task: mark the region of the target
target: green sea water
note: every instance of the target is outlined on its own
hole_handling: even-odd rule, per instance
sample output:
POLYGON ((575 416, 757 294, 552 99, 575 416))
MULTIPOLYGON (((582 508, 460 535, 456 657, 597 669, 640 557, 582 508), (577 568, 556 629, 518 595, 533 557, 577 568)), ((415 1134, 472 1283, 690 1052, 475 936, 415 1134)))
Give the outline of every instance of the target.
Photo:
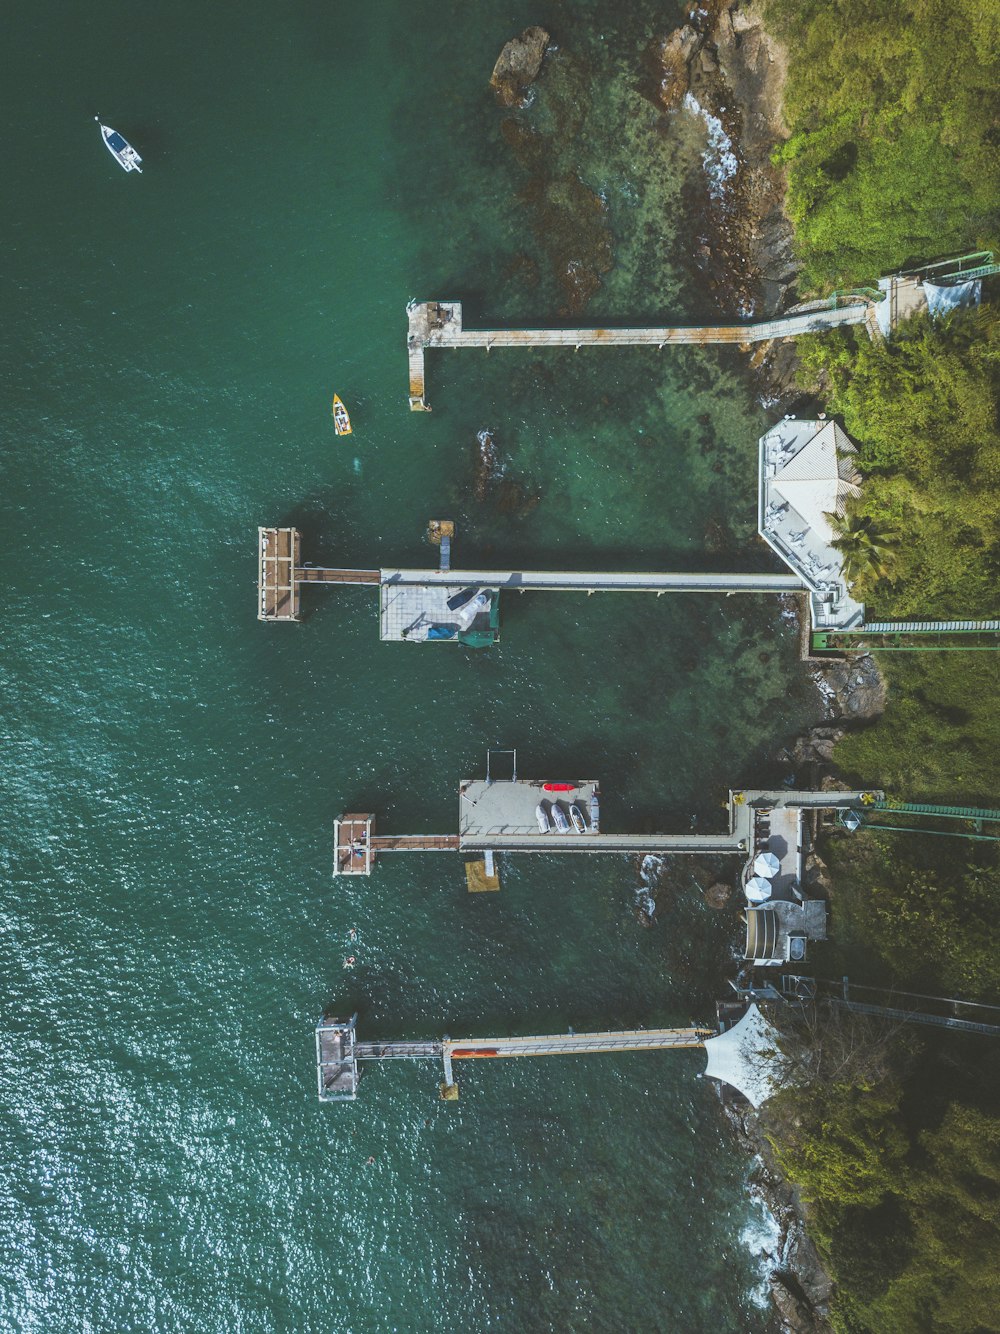
POLYGON ((365 588, 306 590, 302 626, 256 622, 256 525, 297 523, 308 560, 348 565, 428 563, 427 519, 456 519, 456 562, 599 568, 775 568, 754 537, 756 436, 766 419, 730 353, 683 349, 429 354, 429 416, 406 411, 405 304, 410 296, 463 299, 468 322, 566 319, 567 259, 608 246, 613 263, 580 318, 623 322, 710 314, 691 266, 703 145, 696 120, 661 116, 642 92, 645 50, 680 19, 680 5, 399 3, 91 4, 44 1, 6 14, 2 531, 4 582, 0 1132, 0 1328, 20 1331, 767 1330, 761 1249, 769 1230, 696 1052, 487 1064, 462 1072, 459 1104, 437 1101, 438 1070, 402 1065, 368 1072, 354 1106, 324 1107, 315 1098, 312 1028, 323 1008, 359 1012, 362 1037, 470 1035, 706 1021, 730 971, 737 912, 712 913, 698 888, 716 868, 680 861, 654 875, 658 926, 643 931, 633 911, 641 871, 628 858, 502 858, 502 893, 468 896, 458 858, 385 858, 369 880, 331 879, 332 818, 371 808, 386 832, 454 831, 459 778, 482 774, 487 746, 517 746, 521 775, 595 774, 608 829, 721 827, 726 788, 776 774, 768 755, 814 715, 815 699, 796 659, 795 631, 773 599, 525 597, 504 602, 501 646, 488 653, 379 643, 375 600, 365 588), (541 19, 556 43, 533 103, 506 128, 486 82, 504 40, 541 19), (129 136, 145 158, 142 177, 123 174, 99 142, 94 113, 129 136), (494 430, 501 473, 486 485, 477 474, 477 431, 494 430), (338 443, 328 411, 334 389, 348 402, 356 433, 338 443), (573 220, 593 195, 603 200, 578 244, 573 220))

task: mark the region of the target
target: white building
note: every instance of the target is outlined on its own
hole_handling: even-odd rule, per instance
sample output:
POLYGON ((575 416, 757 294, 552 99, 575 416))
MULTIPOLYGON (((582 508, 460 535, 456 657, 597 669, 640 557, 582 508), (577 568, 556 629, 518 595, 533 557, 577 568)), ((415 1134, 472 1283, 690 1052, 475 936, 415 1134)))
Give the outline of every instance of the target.
POLYGON ((758 532, 809 588, 813 629, 851 629, 863 623, 865 606, 853 599, 843 574, 841 555, 833 545, 836 534, 827 514, 844 515, 849 498, 860 495, 860 478, 852 464, 856 449, 836 422, 784 419, 759 439, 759 497, 758 532))

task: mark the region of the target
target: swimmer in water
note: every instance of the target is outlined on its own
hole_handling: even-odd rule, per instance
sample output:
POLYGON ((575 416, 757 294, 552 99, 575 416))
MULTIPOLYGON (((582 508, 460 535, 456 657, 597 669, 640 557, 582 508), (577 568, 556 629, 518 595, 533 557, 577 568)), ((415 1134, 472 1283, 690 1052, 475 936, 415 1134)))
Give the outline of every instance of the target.
POLYGON ((355 956, 351 955, 346 958, 343 965, 344 968, 347 969, 353 968, 356 962, 355 956))
POLYGON ((353 941, 357 939, 357 933, 355 928, 351 927, 349 930, 349 939, 353 941))

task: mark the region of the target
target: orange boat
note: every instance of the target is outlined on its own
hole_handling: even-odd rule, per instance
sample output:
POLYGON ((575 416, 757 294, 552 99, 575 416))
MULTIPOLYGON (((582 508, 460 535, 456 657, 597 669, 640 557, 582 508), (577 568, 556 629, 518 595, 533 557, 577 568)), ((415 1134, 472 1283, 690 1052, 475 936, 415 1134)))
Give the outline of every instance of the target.
POLYGON ((460 1059, 497 1057, 498 1053, 496 1049, 488 1048, 457 1048, 451 1051, 451 1059, 460 1059))
POLYGON ((347 410, 340 398, 335 394, 333 398, 332 408, 335 430, 338 436, 352 434, 352 427, 347 410))

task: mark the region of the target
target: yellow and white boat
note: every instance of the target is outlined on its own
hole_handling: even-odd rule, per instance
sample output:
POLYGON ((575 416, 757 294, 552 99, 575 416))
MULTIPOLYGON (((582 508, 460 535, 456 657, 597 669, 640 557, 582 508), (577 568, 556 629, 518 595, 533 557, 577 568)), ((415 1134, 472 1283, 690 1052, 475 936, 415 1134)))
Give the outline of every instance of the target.
POLYGON ((348 411, 339 397, 334 394, 332 408, 335 430, 337 435, 348 435, 352 433, 352 428, 348 411))

